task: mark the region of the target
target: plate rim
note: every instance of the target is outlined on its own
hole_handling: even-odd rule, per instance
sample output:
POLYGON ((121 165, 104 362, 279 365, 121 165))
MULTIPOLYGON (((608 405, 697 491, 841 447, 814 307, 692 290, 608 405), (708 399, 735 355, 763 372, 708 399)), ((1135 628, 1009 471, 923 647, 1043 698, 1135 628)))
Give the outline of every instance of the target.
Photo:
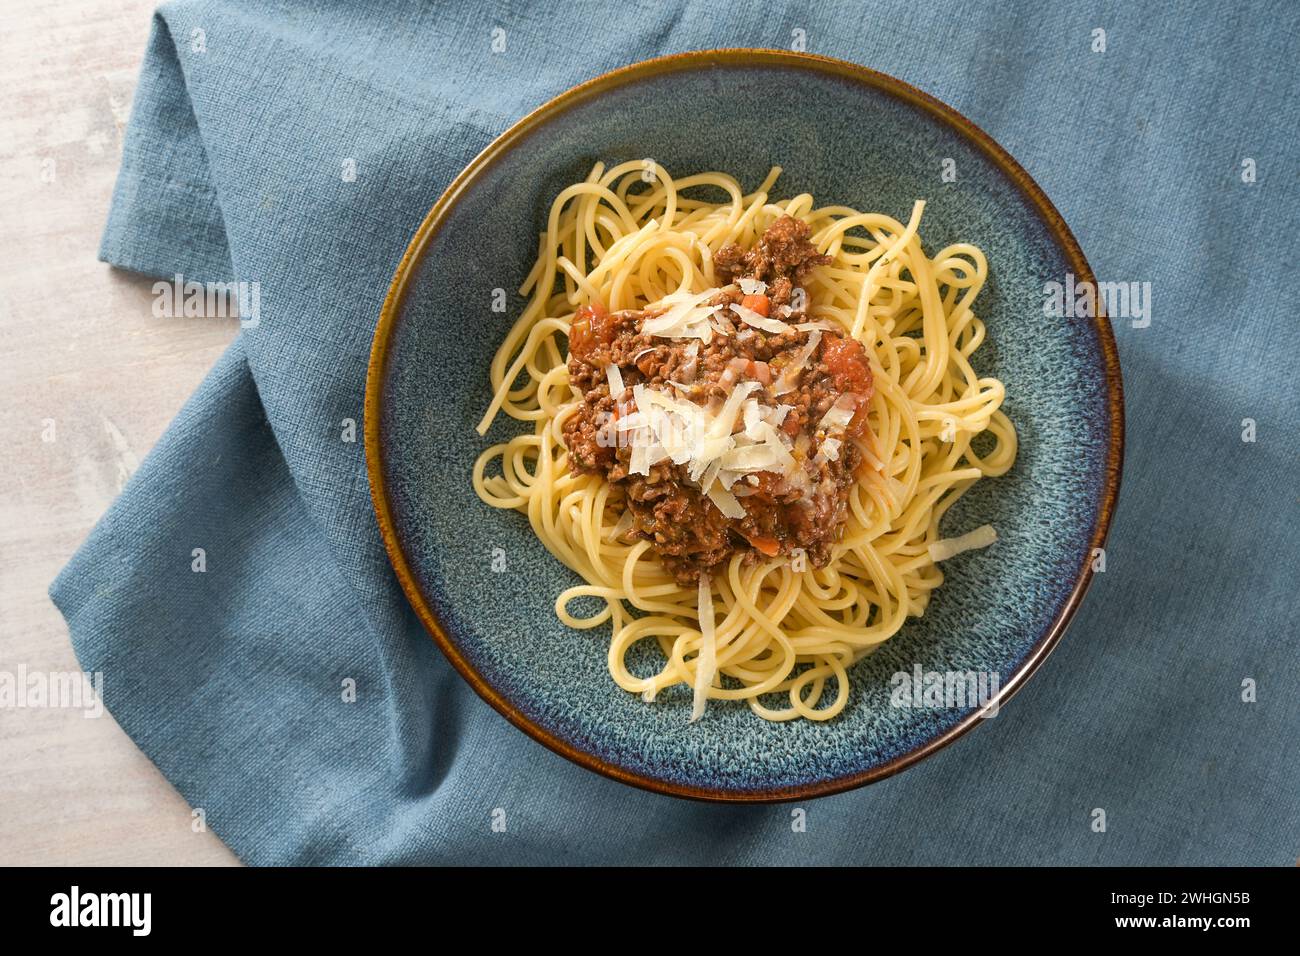
MULTIPOLYGON (((904 81, 865 66, 812 53, 770 49, 728 48, 682 52, 637 62, 602 73, 563 92, 525 115, 493 140, 453 180, 426 214, 399 262, 383 304, 373 338, 367 370, 364 407, 364 450, 372 503, 389 562, 406 597, 423 626, 456 670, 489 705, 536 741, 578 765, 631 786, 666 795, 719 803, 777 803, 837 794, 886 779, 932 755, 968 732, 981 718, 981 709, 917 747, 858 773, 790 786, 738 790, 685 784, 632 771, 573 745, 534 723, 478 673, 445 630, 419 587, 398 537, 383 472, 382 409, 389 348, 415 269, 445 216, 471 184, 523 138, 558 115, 607 91, 644 79, 668 73, 722 67, 778 66, 813 70, 866 85, 924 111, 978 149, 1018 187, 1067 256, 1076 277, 1095 284, 1096 279, 1075 237, 1044 191, 1000 144, 957 110, 904 81)), ((1093 318, 1105 371, 1110 432, 1105 479, 1088 547, 1063 606, 994 699, 998 709, 1004 706, 1039 668, 1061 640, 1092 581, 1092 552, 1105 544, 1118 498, 1124 453, 1124 411, 1123 386, 1116 340, 1103 306, 1093 318)))

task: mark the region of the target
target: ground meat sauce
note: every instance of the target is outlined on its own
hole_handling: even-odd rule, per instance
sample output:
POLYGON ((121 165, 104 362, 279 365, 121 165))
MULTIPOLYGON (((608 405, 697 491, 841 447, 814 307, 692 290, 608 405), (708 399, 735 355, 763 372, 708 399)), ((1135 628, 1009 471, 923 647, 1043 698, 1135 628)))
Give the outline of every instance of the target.
MULTIPOLYGON (((642 332, 643 322, 663 312, 626 311, 609 313, 597 303, 579 310, 570 332, 569 380, 583 401, 562 427, 571 469, 603 475, 621 494, 634 522, 626 537, 648 540, 679 584, 694 585, 701 571, 712 572, 738 551, 753 560, 804 551, 811 566, 824 566, 846 520, 848 493, 862 457, 852 439, 864 432, 873 379, 864 348, 852 338, 821 330, 816 348, 800 368, 794 367, 814 332, 792 327, 808 321, 802 289, 812 269, 830 262, 809 242, 807 224, 786 216, 772 224, 750 251, 730 244, 717 251, 713 263, 718 282, 725 284, 707 304, 716 307, 711 341, 671 339, 642 332), (719 408, 737 384, 751 380, 759 385, 751 394, 765 411, 789 405, 779 428, 802 475, 762 470, 744 475, 732 486, 746 517, 729 519, 689 476, 689 467, 664 460, 650 466, 648 476, 630 472, 631 448, 612 439, 611 421, 635 410, 633 387, 639 384, 710 409, 719 408), (773 333, 748 326, 727 309, 732 303, 789 324, 789 330, 773 333), (837 437, 838 449, 817 426, 832 407, 847 409, 853 418, 837 437), (605 369, 616 364, 625 385, 622 395, 611 396, 605 369), (744 294, 738 280, 756 280, 766 285, 761 294, 744 294), (778 381, 795 387, 776 395, 778 381)), ((745 428, 739 414, 734 431, 745 428)))

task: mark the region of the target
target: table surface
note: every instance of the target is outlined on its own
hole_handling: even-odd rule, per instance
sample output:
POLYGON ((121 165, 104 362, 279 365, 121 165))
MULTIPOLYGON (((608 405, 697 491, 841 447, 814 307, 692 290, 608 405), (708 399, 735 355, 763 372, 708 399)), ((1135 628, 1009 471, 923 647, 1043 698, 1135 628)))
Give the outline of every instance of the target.
MULTIPOLYGON (((0 459, 0 673, 78 671, 64 621, 47 596, 48 586, 237 331, 237 320, 153 318, 150 280, 103 265, 95 258, 120 158, 122 140, 155 0, 83 0, 61 3, 6 3, 0 38, 0 255, 0 425, 14 445, 0 459)), ((238 861, 211 831, 195 830, 189 806, 106 712, 97 720, 67 708, 0 708, 0 864, 234 864, 238 861)))

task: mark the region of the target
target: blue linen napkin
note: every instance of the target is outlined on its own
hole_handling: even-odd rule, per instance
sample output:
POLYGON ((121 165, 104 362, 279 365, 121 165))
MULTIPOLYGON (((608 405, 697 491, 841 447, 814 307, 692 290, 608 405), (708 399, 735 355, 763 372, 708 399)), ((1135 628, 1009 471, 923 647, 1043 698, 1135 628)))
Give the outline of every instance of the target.
POLYGON ((854 3, 316 3, 305 7, 204 0, 164 5, 154 19, 100 257, 154 277, 259 283, 258 321, 243 330, 51 589, 84 668, 105 673, 104 698, 115 719, 247 863, 1290 863, 1300 854, 1297 430, 1300 408, 1291 252, 1296 234, 1297 7, 1176 4, 1161 12, 1114 4, 994 4, 954 13, 901 0, 854 3), (514 119, 577 82, 626 63, 687 48, 800 45, 895 74, 955 106, 1006 146, 1055 200, 1102 280, 1151 283, 1150 326, 1116 322, 1128 397, 1125 485, 1103 572, 1055 655, 1000 716, 904 774, 863 790, 806 803, 806 832, 792 826, 792 806, 705 806, 641 792, 579 769, 514 730, 463 684, 418 625, 391 575, 372 514, 361 443, 342 440, 348 418, 360 425, 367 350, 387 283, 416 225, 453 176, 514 119))

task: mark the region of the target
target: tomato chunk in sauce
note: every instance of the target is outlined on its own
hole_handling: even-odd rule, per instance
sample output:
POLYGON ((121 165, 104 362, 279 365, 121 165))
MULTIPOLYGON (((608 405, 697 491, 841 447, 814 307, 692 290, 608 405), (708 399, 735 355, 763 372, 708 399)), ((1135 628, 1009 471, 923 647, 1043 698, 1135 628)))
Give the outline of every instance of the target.
POLYGON ((822 360, 833 377, 836 388, 842 392, 869 393, 872 386, 872 375, 863 345, 856 340, 831 334, 824 337, 822 349, 822 360))
POLYGON ((569 345, 571 354, 580 358, 587 356, 598 346, 611 344, 615 335, 615 323, 603 305, 597 301, 579 308, 571 324, 569 335, 569 345))
POLYGON ((848 434, 854 437, 860 436, 866 429, 870 398, 873 387, 873 377, 863 344, 853 339, 836 335, 829 335, 824 338, 822 348, 822 361, 832 377, 835 388, 842 392, 854 394, 858 399, 854 416, 847 430, 848 434))

